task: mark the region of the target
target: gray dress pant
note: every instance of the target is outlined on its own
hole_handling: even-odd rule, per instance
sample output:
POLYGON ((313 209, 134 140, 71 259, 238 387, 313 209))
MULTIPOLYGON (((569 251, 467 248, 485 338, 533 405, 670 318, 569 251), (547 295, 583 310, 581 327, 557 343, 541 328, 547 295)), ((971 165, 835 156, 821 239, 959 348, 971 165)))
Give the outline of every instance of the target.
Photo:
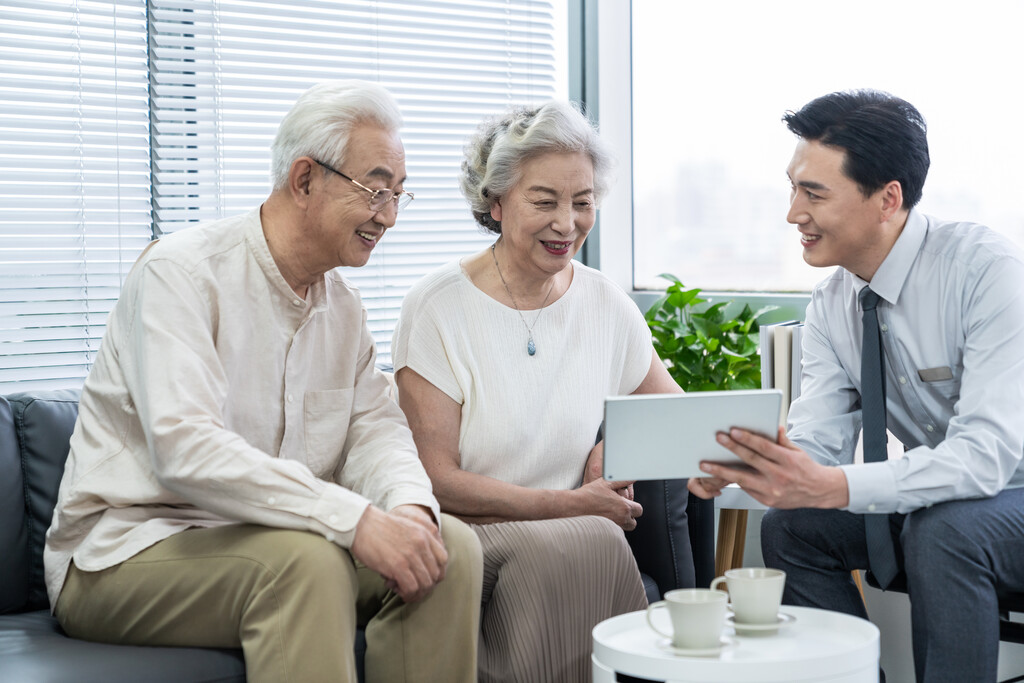
MULTIPOLYGON (((998 647, 998 594, 1005 592, 1024 592, 1024 489, 1012 489, 990 498, 944 502, 908 513, 889 515, 901 573, 893 585, 904 581, 910 597, 914 661, 917 683, 984 683, 997 681, 998 647)), ((862 516, 839 510, 798 509, 768 511, 762 521, 762 550, 766 566, 787 571, 784 604, 824 608, 866 618, 865 607, 849 572, 869 566, 862 516)))

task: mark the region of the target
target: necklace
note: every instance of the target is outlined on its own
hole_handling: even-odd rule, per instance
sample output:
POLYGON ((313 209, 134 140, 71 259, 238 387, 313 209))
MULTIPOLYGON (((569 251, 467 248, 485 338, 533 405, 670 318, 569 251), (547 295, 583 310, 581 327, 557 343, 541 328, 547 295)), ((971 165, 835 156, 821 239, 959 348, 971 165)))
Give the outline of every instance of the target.
POLYGON ((554 278, 542 305, 535 318, 532 326, 527 324, 526 320, 515 299, 508 285, 503 276, 497 261, 495 249, 497 242, 491 245, 492 256, 496 269, 506 292, 513 304, 528 333, 527 353, 533 357, 536 353, 536 345, 533 338, 532 330, 536 325, 554 288, 554 278))

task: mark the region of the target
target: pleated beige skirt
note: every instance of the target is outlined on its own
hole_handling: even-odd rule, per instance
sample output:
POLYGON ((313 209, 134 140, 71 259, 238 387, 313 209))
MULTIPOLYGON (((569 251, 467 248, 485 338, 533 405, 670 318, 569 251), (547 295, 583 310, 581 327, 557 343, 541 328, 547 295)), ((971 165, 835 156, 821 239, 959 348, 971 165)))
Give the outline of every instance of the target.
POLYGON ((471 526, 483 543, 484 565, 479 658, 480 683, 588 683, 591 679, 592 628, 601 621, 616 615, 646 608, 647 602, 637 566, 621 529, 608 519, 593 516, 534 521, 512 522, 471 526))

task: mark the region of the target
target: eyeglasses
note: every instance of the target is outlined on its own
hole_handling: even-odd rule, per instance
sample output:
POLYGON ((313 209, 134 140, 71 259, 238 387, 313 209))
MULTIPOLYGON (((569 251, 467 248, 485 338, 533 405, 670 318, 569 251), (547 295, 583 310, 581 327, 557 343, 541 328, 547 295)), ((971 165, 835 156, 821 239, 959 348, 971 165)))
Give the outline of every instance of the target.
POLYGON ((399 211, 406 207, 414 198, 414 193, 403 191, 396 193, 389 189, 373 189, 366 187, 357 181, 323 162, 313 159, 317 164, 349 181, 359 188, 369 193, 368 201, 369 207, 372 211, 378 212, 384 209, 390 201, 394 200, 399 211))

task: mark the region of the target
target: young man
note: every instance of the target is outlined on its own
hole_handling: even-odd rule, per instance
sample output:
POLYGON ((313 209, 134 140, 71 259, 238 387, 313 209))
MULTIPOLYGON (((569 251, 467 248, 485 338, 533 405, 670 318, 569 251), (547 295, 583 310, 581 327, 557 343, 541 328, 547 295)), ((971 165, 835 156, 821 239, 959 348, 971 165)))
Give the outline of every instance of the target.
POLYGON ((780 428, 778 444, 739 429, 719 436, 720 442, 752 467, 751 472, 704 463, 709 479, 690 479, 690 490, 703 497, 717 495, 721 486, 734 481, 771 509, 761 526, 765 563, 787 571, 785 602, 867 616, 849 570, 868 568, 883 587, 905 584, 911 596, 915 668, 918 681, 996 681, 998 638, 997 593, 1024 590, 1024 315, 1024 259, 1016 247, 984 226, 933 219, 916 211, 929 164, 925 122, 908 102, 877 91, 837 92, 817 99, 783 119, 799 139, 788 172, 792 185, 789 221, 798 227, 805 260, 816 267, 840 267, 813 291, 804 333, 801 396, 790 409, 788 434, 780 428), (885 461, 885 425, 908 449, 902 458, 885 461), (854 465, 854 449, 864 420, 865 463, 854 465))
POLYGON ((80 411, 44 557, 50 601, 63 628, 74 637, 113 643, 243 648, 248 681, 355 681, 353 646, 357 624, 366 625, 368 681, 475 681, 482 564, 479 542, 465 524, 441 514, 401 410, 388 397, 388 381, 374 366, 375 351, 358 292, 333 270, 338 266, 362 266, 408 199, 400 114, 390 94, 377 86, 356 81, 317 85, 303 94, 283 121, 273 146, 273 191, 263 204, 246 214, 175 233, 148 247, 127 278, 80 401, 80 411))

